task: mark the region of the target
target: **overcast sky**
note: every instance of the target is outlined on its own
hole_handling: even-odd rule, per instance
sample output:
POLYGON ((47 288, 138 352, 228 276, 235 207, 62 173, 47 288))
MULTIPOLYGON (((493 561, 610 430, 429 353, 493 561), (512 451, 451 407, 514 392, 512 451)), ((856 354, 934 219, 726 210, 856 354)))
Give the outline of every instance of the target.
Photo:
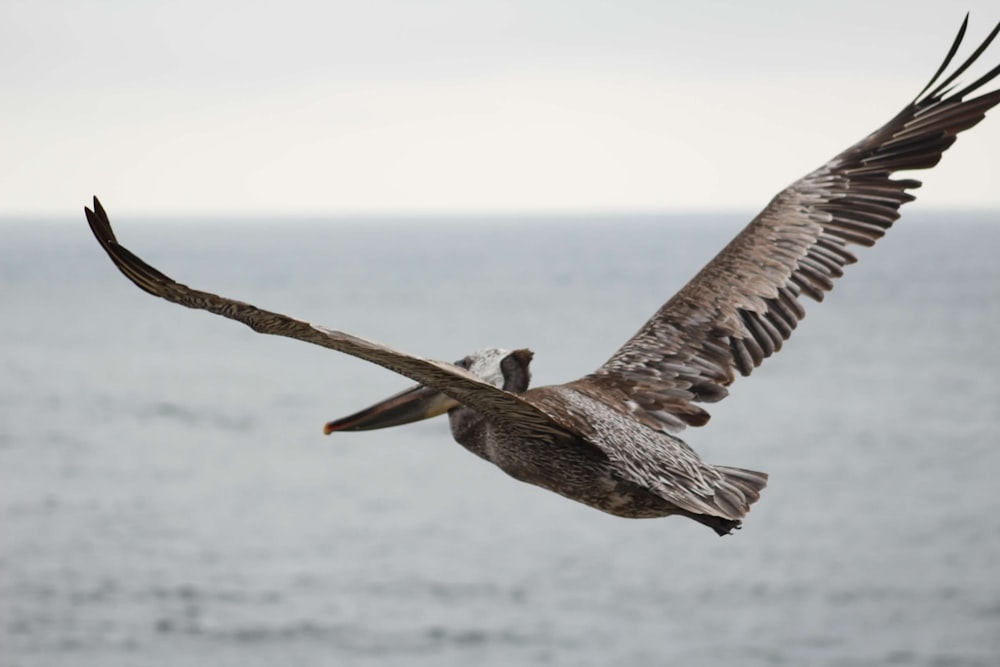
MULTIPOLYGON (((95 193, 117 214, 251 213, 554 212, 761 208, 775 192, 886 121, 922 88, 945 54, 967 8, 973 14, 966 54, 1000 19, 997 0, 786 2, 530 0, 465 1, 283 0, 273 2, 192 0, 3 0, 0 9, 0 215, 75 213, 95 193)), ((961 138, 935 171, 924 175, 923 206, 1000 207, 1000 112, 961 138)), ((1000 64, 1000 44, 994 44, 983 61, 1000 64)))

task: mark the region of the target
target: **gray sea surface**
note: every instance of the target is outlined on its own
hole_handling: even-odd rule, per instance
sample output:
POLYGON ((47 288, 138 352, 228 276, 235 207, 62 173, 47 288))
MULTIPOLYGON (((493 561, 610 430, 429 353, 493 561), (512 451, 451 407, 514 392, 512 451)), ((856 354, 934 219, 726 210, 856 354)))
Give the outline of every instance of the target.
MULTIPOLYGON (((614 518, 509 478, 451 441, 445 419, 376 432, 322 436, 322 425, 410 384, 387 371, 309 344, 259 335, 236 323, 149 297, 117 272, 79 220, 0 220, 0 664, 6 667, 188 665, 478 665, 997 666, 1000 657, 1000 213, 926 212, 914 205, 878 247, 865 251, 823 305, 807 303, 808 316, 781 353, 735 385, 708 425, 682 435, 707 461, 768 471, 771 483, 737 535, 723 538, 685 518, 634 521, 614 518)), ((535 385, 568 381, 595 369, 750 218, 736 215, 646 216, 633 218, 345 220, 127 220, 110 211, 122 243, 181 282, 449 361, 485 346, 532 347, 535 385)))

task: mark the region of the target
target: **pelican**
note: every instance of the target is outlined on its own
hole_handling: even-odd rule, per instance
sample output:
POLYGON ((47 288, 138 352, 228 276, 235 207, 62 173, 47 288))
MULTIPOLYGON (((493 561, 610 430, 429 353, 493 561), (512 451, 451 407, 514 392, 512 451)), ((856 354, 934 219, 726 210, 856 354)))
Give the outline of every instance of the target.
POLYGON ((963 63, 947 73, 969 25, 967 15, 941 66, 920 93, 886 124, 778 193, 747 226, 602 365, 585 377, 559 385, 529 388, 531 350, 487 348, 450 363, 415 356, 369 340, 180 284, 121 246, 97 197, 85 212, 93 234, 119 270, 142 290, 177 304, 203 310, 244 323, 259 333, 286 336, 358 357, 416 381, 418 385, 350 416, 327 423, 324 432, 358 431, 395 426, 447 413, 455 441, 515 478, 619 517, 640 518, 684 515, 725 536, 738 527, 767 484, 766 473, 706 463, 677 434, 687 426, 703 426, 710 418, 703 405, 724 399, 737 374, 746 376, 780 349, 804 316, 803 296, 820 302, 846 267, 856 261, 851 246, 872 246, 894 224, 901 205, 915 198, 908 192, 920 186, 919 180, 890 178, 895 172, 933 168, 960 133, 974 126, 1000 101, 1000 90, 981 92, 1000 72, 1000 64, 963 88, 956 81, 1000 33, 1000 23, 963 63))

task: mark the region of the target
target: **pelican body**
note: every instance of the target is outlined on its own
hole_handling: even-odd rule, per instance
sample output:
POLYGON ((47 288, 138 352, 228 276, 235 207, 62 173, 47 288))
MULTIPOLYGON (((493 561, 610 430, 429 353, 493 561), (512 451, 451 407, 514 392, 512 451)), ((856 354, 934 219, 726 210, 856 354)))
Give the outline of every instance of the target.
POLYGON ((325 433, 382 428, 447 413, 454 438, 469 451, 495 464, 507 474, 616 516, 638 518, 679 515, 691 518, 724 535, 738 527, 768 481, 766 473, 707 464, 676 435, 685 428, 703 426, 710 418, 703 405, 724 399, 737 375, 748 375, 782 347, 805 314, 804 296, 819 302, 855 259, 852 246, 872 246, 892 226, 919 180, 891 178, 897 172, 932 168, 960 134, 979 123, 1000 101, 1000 90, 981 91, 1000 74, 1000 64, 963 87, 957 79, 978 60, 1000 31, 998 24, 964 62, 948 72, 967 30, 967 16, 941 66, 919 94, 883 126, 785 188, 714 258, 600 367, 582 378, 560 385, 529 388, 531 351, 486 348, 454 364, 423 358, 388 346, 178 283, 121 246, 99 201, 85 211, 92 232, 118 269, 143 291, 190 308, 205 310, 244 323, 259 332, 293 338, 365 359, 416 381, 419 385, 350 416, 326 424, 325 433))
POLYGON ((428 387, 418 386, 347 417, 327 423, 324 432, 368 430, 403 424, 447 412, 454 439, 469 451, 490 462, 514 478, 541 487, 613 515, 630 518, 651 518, 682 514, 713 528, 721 535, 735 529, 767 483, 767 474, 748 470, 708 465, 679 438, 646 426, 603 401, 594 399, 574 387, 565 385, 529 389, 531 353, 528 349, 510 351, 490 347, 470 355, 456 364, 507 392, 517 393, 575 421, 576 430, 545 442, 516 436, 481 414, 428 387), (629 453, 644 484, 624 479, 617 464, 605 452, 629 453))

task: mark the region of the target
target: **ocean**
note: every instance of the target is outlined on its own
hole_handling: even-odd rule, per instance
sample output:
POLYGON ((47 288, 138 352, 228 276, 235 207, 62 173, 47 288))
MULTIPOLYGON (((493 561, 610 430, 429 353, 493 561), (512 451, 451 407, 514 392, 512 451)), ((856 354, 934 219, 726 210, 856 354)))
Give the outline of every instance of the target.
MULTIPOLYGON (((771 483, 737 534, 723 538, 687 519, 629 520, 611 517, 507 477, 451 441, 445 418, 377 432, 322 435, 322 425, 411 384, 383 369, 304 343, 259 335, 236 323, 149 297, 115 271, 83 220, 0 220, 0 665, 9 666, 487 665, 996 666, 1000 652, 1000 213, 923 211, 915 204, 877 247, 865 250, 823 304, 807 303, 808 315, 782 352, 733 386, 707 426, 682 435, 709 462, 768 471, 771 483)), ((454 360, 484 346, 531 347, 535 385, 566 382, 598 367, 750 218, 738 215, 451 219, 127 220, 110 208, 121 243, 181 282, 437 358, 454 360)))

